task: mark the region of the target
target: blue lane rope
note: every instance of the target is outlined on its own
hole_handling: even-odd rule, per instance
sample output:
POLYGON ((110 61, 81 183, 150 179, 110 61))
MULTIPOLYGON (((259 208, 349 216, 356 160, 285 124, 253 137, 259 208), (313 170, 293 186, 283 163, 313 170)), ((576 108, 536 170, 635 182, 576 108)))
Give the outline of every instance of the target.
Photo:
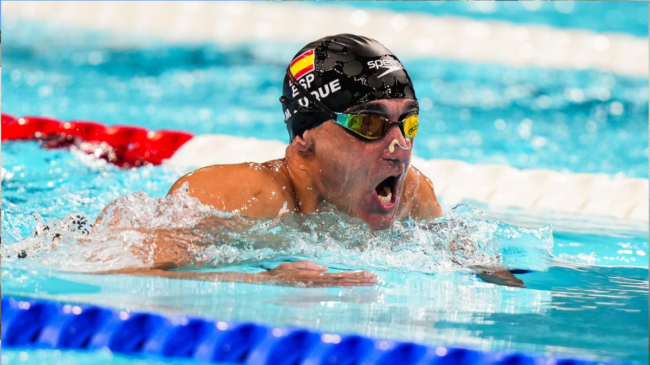
POLYGON ((222 362, 251 365, 466 365, 539 365, 543 364, 570 365, 593 365, 601 363, 570 359, 552 358, 520 353, 510 354, 485 352, 455 348, 425 346, 417 344, 380 340, 354 335, 341 335, 317 332, 299 328, 272 327, 248 322, 227 322, 191 317, 170 317, 144 312, 123 312, 107 308, 89 305, 73 305, 41 300, 25 300, 9 297, 2 297, 1 315, 2 319, 1 334, 3 348, 29 348, 90 351, 104 349, 127 355, 158 359, 171 358, 194 359, 201 362, 222 362))

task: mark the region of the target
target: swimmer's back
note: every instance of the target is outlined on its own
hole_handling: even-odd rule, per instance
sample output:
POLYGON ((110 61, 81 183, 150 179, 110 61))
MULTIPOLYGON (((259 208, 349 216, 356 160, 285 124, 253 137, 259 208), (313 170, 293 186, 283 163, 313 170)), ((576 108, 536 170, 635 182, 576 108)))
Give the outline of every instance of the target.
POLYGON ((180 178, 170 189, 169 194, 180 188, 186 181, 189 185, 189 194, 199 199, 202 203, 223 211, 252 217, 263 218, 276 217, 281 213, 293 212, 295 208, 295 198, 292 185, 288 171, 282 160, 273 160, 261 164, 255 163, 247 163, 227 165, 215 165, 202 168, 189 173, 180 178))

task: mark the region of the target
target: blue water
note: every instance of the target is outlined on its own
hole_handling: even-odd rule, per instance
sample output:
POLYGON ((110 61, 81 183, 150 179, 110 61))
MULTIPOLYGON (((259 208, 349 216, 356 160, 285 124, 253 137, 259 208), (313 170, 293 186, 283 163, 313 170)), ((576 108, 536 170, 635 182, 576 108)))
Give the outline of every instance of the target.
MULTIPOLYGON (((361 8, 388 9, 400 12, 412 12, 425 13, 437 16, 454 16, 470 18, 478 20, 493 20, 524 24, 535 24, 544 25, 560 28, 574 28, 605 32, 627 33, 637 36, 648 36, 648 2, 619 1, 615 2, 605 1, 559 1, 544 2, 510 1, 470 2, 410 1, 341 1, 336 4, 361 8)), ((314 4, 328 5, 320 1, 314 4)))
MULTIPOLYGON (((106 263, 93 263, 90 270, 84 253, 140 242, 118 237, 129 229, 103 232, 85 242, 72 234, 55 249, 37 246, 26 261, 4 256, 2 268, 2 294, 106 305, 117 308, 198 315, 227 320, 252 320, 275 325, 303 326, 326 331, 498 351, 532 351, 546 354, 605 360, 648 361, 648 231, 603 230, 594 225, 588 233, 552 230, 551 226, 528 229, 483 220, 465 206, 443 218, 443 233, 434 233, 410 222, 374 236, 364 235, 364 227, 337 216, 317 216, 296 230, 288 223, 255 228, 233 236, 233 247, 217 247, 204 271, 231 270, 254 272, 287 260, 290 254, 323 262, 334 270, 373 269, 385 283, 365 288, 295 288, 78 273, 69 270, 101 271, 106 263), (485 283, 455 262, 490 261, 533 272, 519 276, 528 288, 511 288, 485 283), (469 237, 480 245, 475 255, 445 251, 449 237, 469 237), (284 244, 268 251, 246 244, 259 233, 272 234, 284 244)), ((159 128, 171 128, 198 133, 216 133, 287 141, 278 100, 281 80, 286 64, 300 45, 286 43, 244 44, 227 48, 204 44, 167 45, 151 39, 141 48, 122 49, 116 36, 13 20, 13 31, 4 39, 3 112, 18 116, 30 114, 159 128)), ((404 59, 422 106, 422 133, 417 137, 415 155, 426 158, 449 158, 478 163, 498 163, 516 166, 648 178, 648 80, 592 70, 575 71, 473 64, 431 59, 404 59)), ((147 195, 130 195, 132 213, 141 218, 156 198, 164 197, 170 185, 186 171, 163 166, 124 170, 67 150, 42 150, 36 142, 2 143, 2 233, 3 256, 22 244, 38 242, 40 238, 29 238, 44 222, 60 230, 67 215, 74 212, 94 220, 106 204, 138 189, 147 195)), ((590 4, 574 2, 574 16, 565 16, 551 3, 541 3, 539 11, 514 10, 525 5, 494 2, 497 11, 488 14, 469 3, 399 3, 369 2, 352 6, 376 7, 532 23, 539 22, 559 27, 577 27, 647 36, 647 3, 590 4), (593 21, 599 13, 605 21, 593 21)), ((2 351, 2 364, 32 362, 139 364, 139 360, 108 355, 41 351, 2 351)), ((128 250, 120 249, 127 265, 134 258, 128 250)))
MULTIPOLYGON (((4 243, 14 243, 30 235, 36 228, 35 212, 45 221, 65 218, 70 212, 82 212, 94 220, 106 205, 119 197, 140 190, 155 198, 164 197, 172 184, 189 170, 160 166, 152 166, 135 169, 121 169, 100 160, 95 160, 83 154, 64 150, 48 150, 40 148, 38 142, 5 142, 3 146, 2 166, 4 170, 2 184, 2 238, 4 243)), ((604 265, 637 266, 648 266, 648 236, 642 232, 609 232, 603 231, 593 227, 591 235, 583 233, 555 232, 553 254, 571 261, 590 263, 588 257, 582 260, 577 256, 584 255, 594 259, 592 263, 604 265)))
MULTIPOLYGON (((428 231, 406 225, 368 239, 369 247, 360 251, 355 248, 363 238, 363 227, 327 215, 310 223, 315 230, 302 233, 285 226, 272 226, 230 236, 240 245, 207 253, 214 258, 201 271, 230 270, 254 272, 287 260, 286 254, 316 260, 336 270, 371 269, 386 283, 367 288, 307 289, 122 276, 69 273, 61 270, 107 270, 108 264, 85 262, 86 253, 115 247, 111 237, 124 237, 120 228, 83 245, 59 241, 59 250, 30 251, 29 259, 19 260, 9 254, 14 243, 33 234, 38 222, 32 215, 36 213, 52 227, 45 240, 57 232, 55 219, 63 219, 71 212, 83 213, 92 221, 110 200, 138 189, 155 198, 164 196, 169 185, 185 171, 156 167, 125 170, 66 151, 40 149, 36 142, 3 143, 3 168, 7 170, 2 182, 3 294, 107 305, 129 310, 147 310, 191 314, 226 320, 254 320, 268 324, 304 326, 325 331, 362 334, 370 336, 500 351, 528 351, 605 360, 646 361, 648 330, 648 232, 614 232, 587 234, 541 230, 526 230, 473 218, 453 218, 451 228, 443 229, 442 240, 428 231), (484 283, 464 268, 451 266, 443 247, 435 246, 460 233, 483 241, 479 256, 457 256, 454 260, 495 260, 514 268, 535 270, 519 276, 528 288, 516 289, 484 283), (289 239, 290 245, 272 250, 247 246, 244 242, 262 232, 289 239), (454 233, 452 227, 463 228, 454 233)), ((141 217, 140 227, 150 225, 141 211, 148 211, 152 203, 133 196, 129 205, 130 218, 141 217)), ((130 251, 117 249, 123 263, 134 262, 130 251)), ((150 219, 161 221, 156 212, 150 219)), ((11 351, 7 356, 20 356, 11 351)))
POLYGON ((22 295, 73 302, 100 304, 127 310, 146 310, 169 313, 198 315, 225 320, 250 320, 277 325, 301 326, 339 333, 357 333, 370 336, 497 351, 532 351, 546 354, 606 360, 622 360, 647 362, 648 314, 647 287, 648 269, 613 267, 554 267, 545 272, 536 272, 519 276, 527 283, 528 289, 513 289, 484 283, 465 272, 433 275, 396 273, 377 270, 377 275, 387 283, 368 288, 352 288, 310 289, 146 278, 129 276, 68 274, 63 272, 9 264, 3 266, 3 294, 8 295, 22 295))
MULTIPOLYGON (((111 46, 117 40, 105 34, 87 34, 68 29, 48 28, 20 20, 14 27, 22 29, 5 40, 2 82, 4 88, 3 111, 17 116, 44 115, 66 120, 93 120, 108 124, 141 125, 152 129, 167 128, 189 131, 197 134, 214 133, 289 141, 278 101, 283 73, 298 44, 256 43, 224 48, 216 45, 192 44, 177 46, 158 44, 135 49, 124 49, 111 46)), ((456 159, 474 163, 505 164, 519 168, 536 168, 648 178, 648 80, 593 70, 583 71, 531 68, 516 68, 497 65, 465 63, 426 58, 402 59, 414 81, 417 95, 420 100, 422 127, 415 144, 415 154, 420 157, 456 159)))
MULTIPOLYGON (((119 365, 155 365, 170 364, 166 361, 153 359, 142 359, 122 356, 118 354, 113 354, 109 352, 95 352, 89 353, 73 351, 43 350, 26 350, 22 351, 5 349, 0 356, 2 365, 12 365, 16 364, 27 365, 41 365, 45 363, 50 364, 73 365, 102 365, 106 364, 119 365)), ((196 364, 196 362, 175 360, 173 364, 196 364)), ((220 365, 230 365, 228 364, 217 364, 220 365)))

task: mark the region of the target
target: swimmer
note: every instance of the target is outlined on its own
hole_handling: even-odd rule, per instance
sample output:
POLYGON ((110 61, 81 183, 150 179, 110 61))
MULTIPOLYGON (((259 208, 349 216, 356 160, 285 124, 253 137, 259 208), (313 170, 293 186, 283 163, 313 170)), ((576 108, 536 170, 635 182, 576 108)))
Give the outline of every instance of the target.
MULTIPOLYGON (((412 81, 400 60, 379 42, 366 37, 350 34, 340 34, 322 38, 306 45, 293 58, 286 70, 280 101, 290 141, 283 158, 260 164, 247 163, 204 167, 182 177, 170 188, 171 195, 185 184, 189 184, 189 194, 206 204, 227 212, 263 219, 269 219, 294 213, 311 214, 334 208, 341 212, 364 221, 374 230, 388 229, 397 219, 432 220, 443 214, 436 197, 432 181, 410 164, 413 147, 419 128, 419 107, 412 81)), ((283 265, 261 274, 213 273, 196 273, 153 270, 127 272, 133 274, 158 275, 177 278, 295 284, 308 283, 314 285, 371 285, 378 280, 372 272, 340 273, 336 274, 324 273, 327 268, 309 261, 302 261, 283 265)), ((520 286, 520 282, 507 272, 484 269, 479 272, 489 281, 520 286)))

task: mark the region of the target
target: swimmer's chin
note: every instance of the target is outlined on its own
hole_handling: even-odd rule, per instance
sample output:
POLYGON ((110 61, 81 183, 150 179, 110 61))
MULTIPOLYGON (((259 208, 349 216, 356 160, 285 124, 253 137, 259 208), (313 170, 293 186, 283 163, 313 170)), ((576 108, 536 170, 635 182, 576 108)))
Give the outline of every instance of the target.
POLYGON ((393 224, 395 220, 396 216, 394 211, 389 214, 371 214, 363 220, 369 225, 372 230, 382 230, 390 228, 393 224))
POLYGON ((392 202, 391 201, 390 207, 384 206, 380 206, 376 196, 370 198, 366 205, 364 205, 364 209, 357 210, 356 214, 353 215, 362 220, 373 230, 382 230, 390 228, 393 225, 397 215, 397 208, 399 205, 399 198, 392 202))

